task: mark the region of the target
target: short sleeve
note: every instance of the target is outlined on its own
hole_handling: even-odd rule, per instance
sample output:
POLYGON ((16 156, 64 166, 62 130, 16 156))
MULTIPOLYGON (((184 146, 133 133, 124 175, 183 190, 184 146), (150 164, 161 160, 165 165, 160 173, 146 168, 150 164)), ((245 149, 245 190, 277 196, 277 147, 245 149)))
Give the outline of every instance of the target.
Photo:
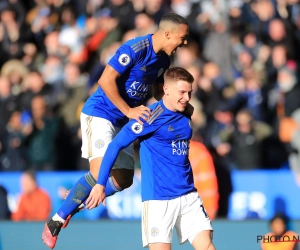
POLYGON ((133 52, 130 46, 126 45, 122 45, 117 51, 113 57, 109 60, 108 64, 112 67, 121 75, 128 70, 132 68, 135 63, 135 56, 137 56, 133 52))

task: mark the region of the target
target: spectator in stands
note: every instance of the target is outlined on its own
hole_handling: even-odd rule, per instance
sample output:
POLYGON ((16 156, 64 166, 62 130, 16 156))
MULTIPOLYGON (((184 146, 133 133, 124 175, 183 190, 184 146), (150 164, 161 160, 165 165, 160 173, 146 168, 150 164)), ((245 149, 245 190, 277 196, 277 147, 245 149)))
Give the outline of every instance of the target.
POLYGON ((281 68, 286 66, 288 60, 287 55, 287 48, 283 45, 276 45, 271 51, 271 55, 270 59, 268 63, 269 64, 267 68, 266 67, 267 78, 267 82, 266 82, 268 89, 272 89, 276 85, 277 79, 278 70, 281 68))
POLYGON ((54 95, 53 86, 46 83, 45 82, 42 77, 40 73, 36 71, 35 71, 28 73, 25 78, 23 83, 24 85, 24 90, 25 91, 20 94, 20 103, 21 111, 29 111, 31 108, 31 103, 34 97, 38 95, 43 96, 46 103, 50 106, 54 107, 56 103, 56 98, 54 98, 54 95))
POLYGON ((40 1, 36 1, 36 6, 30 10, 27 14, 26 19, 27 24, 30 25, 32 34, 33 34, 34 38, 37 42, 38 46, 38 49, 41 49, 43 47, 43 43, 46 35, 53 31, 55 27, 57 24, 59 17, 55 12, 51 11, 50 6, 48 6, 44 4, 40 1))
POLYGON ((49 195, 42 189, 38 187, 36 176, 35 172, 31 170, 28 170, 21 175, 20 183, 22 191, 19 201, 17 209, 11 216, 12 220, 17 221, 42 221, 48 219, 51 211, 51 201, 49 195))
POLYGON ((156 31, 158 27, 155 23, 153 19, 149 14, 145 13, 140 13, 136 15, 135 20, 135 28, 138 33, 138 36, 143 36, 148 34, 152 34, 156 31))
POLYGON ((229 104, 231 110, 236 111, 240 109, 246 109, 251 110, 253 116, 255 120, 264 121, 265 119, 264 107, 265 101, 261 89, 261 83, 255 73, 246 78, 241 77, 239 80, 241 81, 235 81, 236 84, 235 87, 237 93, 231 100, 229 104))
POLYGON ((266 44, 273 48, 277 45, 283 45, 287 50, 287 54, 290 59, 294 59, 296 54, 295 53, 296 49, 295 51, 294 42, 293 44, 294 36, 292 32, 292 34, 288 34, 288 33, 291 29, 292 28, 288 27, 288 23, 283 23, 285 22, 281 19, 274 19, 270 21, 269 26, 269 32, 267 38, 266 44))
POLYGON ((21 60, 14 59, 8 61, 2 66, 1 70, 1 74, 3 77, 7 77, 11 85, 11 91, 12 95, 19 98, 19 96, 24 90, 22 83, 22 82, 24 78, 28 73, 28 69, 27 68, 21 60))
POLYGON ((278 135, 281 141, 286 144, 286 147, 289 154, 289 160, 290 166, 296 175, 296 179, 299 186, 300 184, 300 143, 299 145, 300 133, 299 127, 300 121, 300 102, 299 98, 300 92, 300 85, 296 75, 295 71, 289 67, 284 67, 279 70, 278 75, 278 88, 279 86, 278 94, 277 105, 276 107, 279 125, 278 135))
POLYGON ((0 220, 5 220, 10 219, 11 212, 10 211, 8 205, 7 190, 1 184, 0 186, 0 205, 1 203, 0 210, 0 220))
POLYGON ((31 105, 32 119, 32 123, 27 124, 23 131, 25 135, 24 142, 27 148, 27 153, 28 163, 30 167, 36 170, 45 170, 43 171, 55 170, 57 167, 57 157, 59 145, 58 143, 59 133, 59 120, 55 117, 47 116, 47 107, 44 98, 41 96, 37 96, 32 99, 31 105))
POLYGON ((263 167, 263 141, 271 135, 272 131, 271 127, 263 122, 255 121, 252 114, 247 110, 241 110, 237 113, 236 120, 236 126, 227 128, 220 132, 220 136, 222 143, 217 146, 217 150, 220 154, 225 155, 232 152, 232 159, 233 163, 232 167, 240 170, 259 169, 263 167), (227 147, 228 151, 218 151, 218 147, 223 146, 223 143, 227 143, 227 147))
POLYGON ((199 196, 201 196, 203 203, 208 214, 210 219, 212 220, 216 218, 218 209, 218 201, 219 197, 218 188, 218 184, 214 164, 213 160, 209 152, 203 144, 194 140, 190 141, 189 155, 189 159, 192 167, 194 179, 194 184, 198 192, 199 196))
POLYGON ((121 27, 123 32, 125 32, 134 28, 134 19, 136 15, 136 13, 133 7, 133 5, 131 1, 121 0, 112 0, 108 2, 107 7, 113 12, 114 16, 116 16, 118 18, 120 27, 121 27))
POLYGON ((82 104, 87 99, 88 95, 86 83, 87 83, 87 76, 81 73, 78 65, 72 64, 70 63, 65 66, 64 71, 64 77, 63 88, 60 94, 59 99, 59 103, 58 114, 62 120, 64 127, 64 141, 60 140, 64 145, 64 156, 68 161, 68 166, 71 166, 76 169, 80 169, 81 156, 81 141, 77 135, 80 128, 80 118, 77 114, 82 104))
POLYGON ((152 16, 156 24, 158 24, 164 14, 170 12, 170 6, 165 2, 167 1, 159 0, 145 0, 144 3, 145 4, 144 7, 145 12, 151 16, 152 16))
POLYGON ((2 144, 3 148, 0 150, 3 154, 1 158, 0 165, 0 171, 21 171, 25 170, 28 166, 26 161, 25 148, 23 142, 23 136, 22 129, 24 125, 24 122, 26 122, 19 111, 14 111, 11 116, 7 125, 5 134, 3 135, 2 144))
POLYGON ((1 32, 0 37, 0 50, 1 54, 0 65, 1 67, 8 59, 20 59, 23 54, 23 48, 22 44, 30 39, 30 33, 26 27, 22 26, 22 24, 17 22, 16 12, 11 6, 7 6, 6 8, 1 11, 0 15, 1 19, 0 28, 1 32))
POLYGON ((1 76, 0 77, 0 134, 3 134, 6 128, 6 126, 12 113, 18 108, 18 102, 17 98, 13 95, 12 95, 10 82, 9 81, 7 77, 1 76))

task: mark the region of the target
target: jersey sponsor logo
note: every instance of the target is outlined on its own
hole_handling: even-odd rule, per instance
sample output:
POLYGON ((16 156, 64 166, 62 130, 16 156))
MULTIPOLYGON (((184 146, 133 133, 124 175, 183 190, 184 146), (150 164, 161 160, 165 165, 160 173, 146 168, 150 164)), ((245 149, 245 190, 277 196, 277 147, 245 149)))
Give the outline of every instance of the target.
POLYGON ((130 86, 128 90, 127 89, 127 94, 132 97, 141 98, 143 99, 147 96, 150 85, 145 84, 141 82, 135 81, 130 85, 130 86))
POLYGON ((171 125, 168 127, 168 131, 174 131, 174 129, 171 125))
POLYGON ((103 147, 105 144, 103 140, 102 139, 98 139, 95 143, 95 147, 99 149, 103 148, 103 147))
POLYGON ((145 66, 143 66, 139 69, 142 71, 146 72, 146 64, 145 66))
POLYGON ((188 155, 189 147, 189 140, 173 140, 171 144, 172 148, 172 155, 188 155))
POLYGON ((143 130, 143 125, 139 124, 141 123, 136 122, 132 124, 131 129, 135 134, 140 134, 143 130))
POLYGON ((129 56, 130 55, 125 54, 121 54, 118 59, 118 61, 121 65, 125 66, 129 64, 131 60, 129 56))
POLYGON ((163 71, 164 73, 164 68, 161 68, 158 72, 158 78, 161 74, 162 76, 163 71))
POLYGON ((159 233, 159 231, 157 227, 153 227, 152 229, 151 227, 151 235, 152 237, 156 237, 159 233))

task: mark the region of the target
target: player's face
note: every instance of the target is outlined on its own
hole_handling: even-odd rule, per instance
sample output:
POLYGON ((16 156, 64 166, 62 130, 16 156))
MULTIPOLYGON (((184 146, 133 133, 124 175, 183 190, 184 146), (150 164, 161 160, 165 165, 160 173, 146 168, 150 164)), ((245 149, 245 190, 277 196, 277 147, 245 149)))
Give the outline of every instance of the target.
POLYGON ((169 39, 168 48, 165 49, 165 51, 169 56, 174 53, 176 52, 177 48, 179 48, 187 44, 187 38, 189 34, 188 27, 187 25, 181 24, 171 31, 169 35, 169 39))
POLYGON ((177 83, 173 84, 172 83, 169 87, 167 98, 169 105, 172 109, 174 111, 183 112, 191 98, 192 88, 192 84, 189 83, 185 81, 178 81, 177 83))

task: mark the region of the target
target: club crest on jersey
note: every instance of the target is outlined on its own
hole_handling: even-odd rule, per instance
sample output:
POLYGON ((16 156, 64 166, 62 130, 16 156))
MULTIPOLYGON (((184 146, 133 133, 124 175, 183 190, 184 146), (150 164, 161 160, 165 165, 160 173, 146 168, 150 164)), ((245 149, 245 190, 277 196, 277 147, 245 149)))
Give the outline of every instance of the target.
POLYGON ((159 78, 160 74, 161 76, 164 71, 164 69, 162 67, 158 72, 158 76, 159 78))
POLYGON ((102 139, 98 139, 95 143, 95 147, 99 149, 101 149, 105 144, 103 140, 102 139))
POLYGON ((143 130, 143 125, 139 124, 141 123, 136 122, 132 124, 131 128, 134 133, 137 134, 141 133, 143 130))
POLYGON ((125 66, 129 64, 131 60, 129 56, 130 55, 125 54, 121 54, 118 59, 118 61, 121 65, 125 66))
POLYGON ((151 235, 152 237, 156 237, 159 233, 159 231, 157 227, 153 227, 151 230, 151 235))

